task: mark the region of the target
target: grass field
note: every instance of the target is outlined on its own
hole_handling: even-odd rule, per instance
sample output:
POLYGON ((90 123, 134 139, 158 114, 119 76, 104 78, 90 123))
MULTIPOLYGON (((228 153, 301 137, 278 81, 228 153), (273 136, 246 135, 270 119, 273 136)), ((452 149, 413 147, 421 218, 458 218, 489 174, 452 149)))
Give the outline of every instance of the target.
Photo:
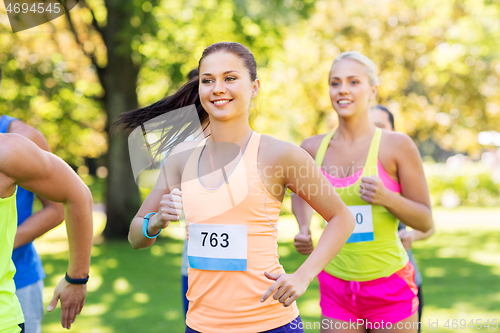
MULTIPOLYGON (((425 301, 423 325, 423 332, 477 332, 476 328, 460 328, 460 320, 465 320, 468 326, 473 319, 475 327, 479 318, 483 324, 489 319, 490 329, 484 328, 480 331, 500 332, 492 328, 492 319, 500 320, 500 209, 464 209, 460 208, 453 210, 434 210, 437 232, 431 239, 414 244, 414 252, 424 277, 424 293, 425 301), (429 329, 429 321, 433 323, 433 329, 429 329), (453 329, 453 319, 458 326, 453 329), (444 327, 448 319, 449 328, 444 327)), ((180 287, 180 270, 183 228, 178 225, 172 227, 167 237, 163 236, 149 249, 133 250, 127 242, 101 242, 98 236, 92 254, 92 261, 86 306, 70 331, 77 333, 171 333, 184 332, 183 316, 180 287)), ((45 282, 44 301, 47 306, 55 286, 65 272, 67 263, 67 247, 63 228, 59 227, 35 242, 41 254, 47 274, 45 282)), ((291 242, 297 230, 293 216, 282 216, 279 229, 279 252, 282 264, 288 272, 293 272, 306 258, 296 252, 291 242)), ((318 285, 316 279, 298 302, 303 322, 310 325, 319 321, 320 314, 318 285)), ((43 324, 43 332, 50 333, 67 332, 60 325, 60 307, 52 313, 46 313, 43 324)), ((95 212, 96 236, 103 227, 104 214, 95 212)), ((316 238, 320 235, 320 222, 318 218, 314 225, 313 233, 316 238)), ((312 329, 305 332, 320 332, 312 329)))

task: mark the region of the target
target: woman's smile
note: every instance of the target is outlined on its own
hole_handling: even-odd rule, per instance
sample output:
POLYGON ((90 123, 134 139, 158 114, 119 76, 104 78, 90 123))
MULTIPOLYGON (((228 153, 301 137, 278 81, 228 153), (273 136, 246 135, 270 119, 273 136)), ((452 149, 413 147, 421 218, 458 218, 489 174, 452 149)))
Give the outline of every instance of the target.
POLYGON ((229 104, 232 100, 233 99, 216 99, 218 100, 213 100, 211 101, 214 105, 219 107, 222 106, 229 104))
POLYGON ((339 99, 337 102, 338 106, 344 108, 349 106, 353 104, 353 101, 348 99, 339 99))

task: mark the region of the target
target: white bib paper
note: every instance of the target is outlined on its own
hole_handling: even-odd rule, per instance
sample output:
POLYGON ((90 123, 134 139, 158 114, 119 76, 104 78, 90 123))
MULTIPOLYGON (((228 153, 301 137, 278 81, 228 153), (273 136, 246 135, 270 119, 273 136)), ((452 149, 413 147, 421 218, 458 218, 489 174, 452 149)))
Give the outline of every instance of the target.
POLYGON ((189 225, 188 259, 190 267, 202 270, 231 271, 247 271, 247 225, 229 225, 201 224, 195 223, 189 225))
POLYGON ((359 242, 374 241, 374 229, 373 224, 372 205, 358 205, 356 206, 348 206, 356 221, 356 225, 354 231, 346 243, 354 243, 359 242))

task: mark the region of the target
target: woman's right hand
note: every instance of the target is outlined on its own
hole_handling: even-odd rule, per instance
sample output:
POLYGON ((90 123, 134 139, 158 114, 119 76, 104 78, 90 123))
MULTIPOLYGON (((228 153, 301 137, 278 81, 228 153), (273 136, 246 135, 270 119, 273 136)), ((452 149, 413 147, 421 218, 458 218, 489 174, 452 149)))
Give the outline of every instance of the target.
POLYGON ((157 214, 151 217, 151 220, 149 226, 150 228, 154 228, 163 229, 167 227, 171 221, 178 221, 182 212, 182 192, 178 188, 174 188, 170 193, 162 196, 157 214))
POLYGON ((295 236, 294 241, 294 245, 299 253, 303 254, 304 255, 308 255, 312 253, 314 249, 313 243, 312 242, 311 233, 309 229, 306 231, 301 231, 295 236))

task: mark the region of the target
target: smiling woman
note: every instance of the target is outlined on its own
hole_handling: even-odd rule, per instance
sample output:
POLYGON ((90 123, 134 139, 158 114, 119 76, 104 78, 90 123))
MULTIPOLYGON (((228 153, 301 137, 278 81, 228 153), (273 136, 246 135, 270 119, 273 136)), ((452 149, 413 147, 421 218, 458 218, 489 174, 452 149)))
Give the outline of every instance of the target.
POLYGON ((236 68, 245 67, 243 58, 236 57, 231 53, 223 52, 214 57, 208 57, 201 63, 200 68, 201 71, 199 92, 201 101, 207 105, 207 111, 211 116, 211 121, 227 121, 238 116, 238 112, 243 112, 247 119, 251 99, 257 96, 261 82, 256 78, 256 73, 250 73, 250 81, 247 77, 249 71, 241 72, 235 69, 231 70, 223 70, 226 68, 236 68))
POLYGON ((248 121, 251 100, 258 95, 260 84, 253 55, 246 47, 237 43, 216 43, 206 48, 199 62, 200 76, 190 81, 176 93, 151 106, 124 114, 117 123, 129 128, 134 128, 157 116, 191 104, 196 106, 201 125, 209 122, 211 135, 197 143, 178 143, 196 130, 185 123, 171 126, 176 132, 169 131, 163 132, 161 148, 174 149, 163 165, 164 176, 148 196, 133 220, 130 229, 129 240, 134 248, 151 247, 160 231, 179 218, 183 207, 188 229, 189 286, 187 297, 190 303, 186 319, 186 332, 290 332, 301 321, 295 300, 305 292, 310 282, 341 249, 354 228, 354 219, 312 159, 300 147, 253 132, 248 121), (313 253, 295 273, 287 274, 279 263, 277 249, 277 223, 281 206, 287 187, 299 195, 330 222, 313 253), (236 148, 236 158, 228 158, 225 147, 236 148), (322 190, 321 194, 309 192, 311 188, 322 190), (272 173, 269 169, 282 171, 272 173), (188 154, 174 154, 181 151, 188 154))
MULTIPOLYGON (((315 160, 356 218, 356 228, 344 247, 319 276, 323 320, 330 323, 329 328, 322 328, 323 333, 346 332, 340 328, 351 322, 364 322, 349 331, 353 333, 380 332, 389 327, 397 328, 398 324, 417 322, 418 301, 413 268, 397 233, 398 219, 417 230, 426 231, 433 227, 429 196, 421 160, 415 145, 409 137, 400 133, 383 131, 375 126, 369 117, 370 104, 375 100, 378 88, 377 70, 375 64, 367 57, 357 52, 344 52, 335 59, 329 74, 330 96, 332 105, 339 117, 339 126, 335 131, 303 140, 302 146, 315 160)), ((295 244, 299 252, 306 254, 312 249, 309 227, 312 211, 300 197, 292 196, 293 211, 300 226, 300 231, 295 240, 295 244)), ((396 331, 411 333, 418 332, 414 324, 411 329, 401 329, 396 331)))

